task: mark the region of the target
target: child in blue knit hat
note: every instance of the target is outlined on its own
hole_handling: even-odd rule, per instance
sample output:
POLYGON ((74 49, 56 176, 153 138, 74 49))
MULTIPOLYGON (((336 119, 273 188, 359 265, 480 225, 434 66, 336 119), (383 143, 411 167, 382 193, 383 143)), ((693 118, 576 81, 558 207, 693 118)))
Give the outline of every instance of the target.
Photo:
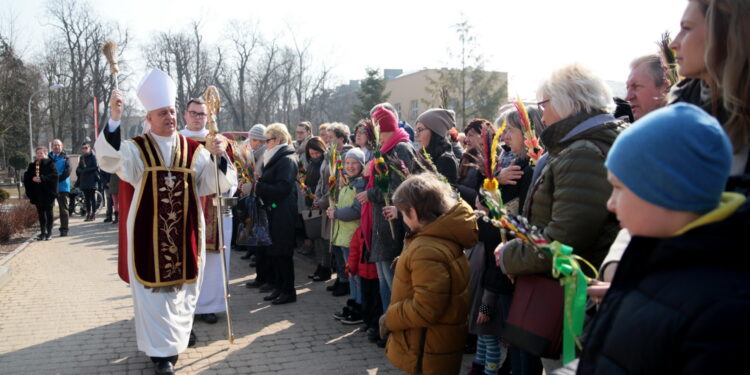
POLYGON ((733 158, 731 144, 718 122, 698 107, 688 104, 677 104, 654 111, 633 124, 617 138, 605 161, 613 191, 607 205, 632 236, 612 282, 589 329, 577 369, 577 374, 600 374, 731 373, 746 366, 744 355, 750 351, 750 254, 747 237, 750 232, 750 206, 741 194, 723 192, 733 158))

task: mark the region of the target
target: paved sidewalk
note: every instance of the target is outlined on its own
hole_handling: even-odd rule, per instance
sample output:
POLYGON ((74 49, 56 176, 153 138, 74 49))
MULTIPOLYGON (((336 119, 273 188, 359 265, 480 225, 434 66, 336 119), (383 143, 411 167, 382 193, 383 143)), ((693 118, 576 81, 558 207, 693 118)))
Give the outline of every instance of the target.
MULTIPOLYGON (((153 374, 153 366, 145 355, 137 350, 130 290, 117 276, 116 230, 114 225, 103 223, 101 214, 95 222, 84 222, 81 218, 71 217, 70 236, 32 243, 10 262, 14 279, 0 291, 0 374, 153 374)), ((295 259, 298 300, 294 303, 275 307, 262 300, 263 294, 244 288, 244 282, 252 277, 247 261, 239 259, 239 253, 233 252, 230 284, 235 340, 231 347, 226 340, 226 322, 223 313, 215 326, 197 320, 194 327, 198 338, 197 346, 180 354, 177 370, 181 374, 399 374, 385 356, 383 350, 368 342, 365 334, 355 331, 360 326, 345 326, 332 319, 332 313, 343 306, 346 297, 333 297, 324 290, 326 283, 313 283, 305 276, 313 271, 313 265, 305 259, 295 259)), ((464 363, 470 362, 470 356, 464 356, 464 363)))

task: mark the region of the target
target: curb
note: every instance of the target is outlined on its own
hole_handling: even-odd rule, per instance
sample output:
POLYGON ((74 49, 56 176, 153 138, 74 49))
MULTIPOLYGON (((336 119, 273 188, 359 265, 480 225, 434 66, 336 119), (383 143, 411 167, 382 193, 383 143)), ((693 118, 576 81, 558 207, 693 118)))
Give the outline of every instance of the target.
POLYGON ((32 242, 34 241, 34 237, 32 236, 10 253, 4 257, 0 261, 0 289, 10 282, 12 278, 11 268, 9 266, 5 266, 10 260, 28 246, 32 242))

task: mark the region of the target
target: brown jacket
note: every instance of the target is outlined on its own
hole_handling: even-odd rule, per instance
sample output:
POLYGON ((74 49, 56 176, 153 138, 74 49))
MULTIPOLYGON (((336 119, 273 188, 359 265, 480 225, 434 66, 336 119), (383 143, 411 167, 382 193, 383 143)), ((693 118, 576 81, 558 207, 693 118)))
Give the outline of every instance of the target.
POLYGON ((459 372, 466 337, 470 294, 468 283, 470 276, 469 265, 462 249, 472 247, 477 241, 478 231, 472 209, 466 202, 460 201, 449 211, 419 231, 407 237, 404 249, 397 263, 393 284, 391 302, 386 313, 386 326, 391 331, 386 348, 387 357, 397 367, 409 373, 436 374, 455 374, 459 372))

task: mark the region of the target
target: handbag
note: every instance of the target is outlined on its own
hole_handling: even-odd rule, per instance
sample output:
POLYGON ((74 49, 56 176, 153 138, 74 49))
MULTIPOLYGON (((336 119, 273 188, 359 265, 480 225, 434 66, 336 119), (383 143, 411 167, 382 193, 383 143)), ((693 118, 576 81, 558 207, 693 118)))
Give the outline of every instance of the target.
POLYGON ((323 210, 316 210, 311 209, 307 210, 302 210, 300 214, 301 214, 303 221, 305 229, 306 237, 309 239, 316 239, 321 238, 321 228, 322 222, 323 210))
POLYGON ((526 351, 535 356, 552 359, 560 359, 563 324, 564 296, 564 289, 557 280, 537 275, 526 275, 517 277, 513 296, 506 323, 502 329, 501 336, 504 341, 526 351))
POLYGON ((267 210, 260 198, 252 196, 243 197, 245 219, 240 221, 239 228, 239 235, 236 244, 244 246, 270 246, 272 243, 267 210))

